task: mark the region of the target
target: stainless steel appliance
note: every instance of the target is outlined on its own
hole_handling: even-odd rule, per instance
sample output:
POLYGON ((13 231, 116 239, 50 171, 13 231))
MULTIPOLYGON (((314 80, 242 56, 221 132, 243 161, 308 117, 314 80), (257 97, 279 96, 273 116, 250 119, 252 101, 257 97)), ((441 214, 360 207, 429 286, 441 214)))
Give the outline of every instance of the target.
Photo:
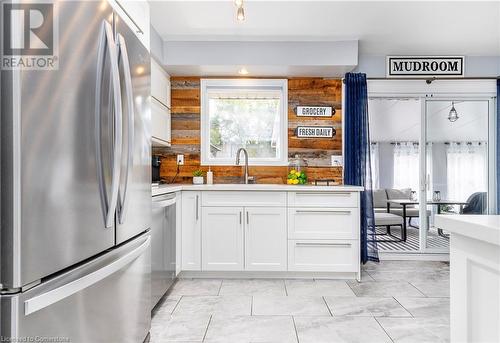
POLYGON ((151 308, 153 308, 163 296, 176 279, 176 196, 174 192, 167 194, 153 197, 153 212, 151 229, 152 247, 151 245, 152 255, 152 262, 151 267, 152 273, 151 296, 151 308))
POLYGON ((0 336, 21 340, 30 337, 61 337, 73 342, 143 342, 150 328, 150 226, 151 218, 150 55, 134 33, 106 1, 54 1, 59 33, 59 70, 1 70, 1 187, 0 336))

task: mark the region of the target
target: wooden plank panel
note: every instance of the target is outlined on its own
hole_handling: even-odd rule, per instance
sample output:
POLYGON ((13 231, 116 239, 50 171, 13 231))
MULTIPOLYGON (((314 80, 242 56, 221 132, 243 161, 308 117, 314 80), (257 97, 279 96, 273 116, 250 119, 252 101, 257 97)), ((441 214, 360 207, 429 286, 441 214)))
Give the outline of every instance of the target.
MULTIPOLYGON (((290 78, 288 82, 288 141, 289 157, 293 158, 297 154, 306 159, 309 165, 306 169, 309 180, 320 179, 335 179, 342 183, 342 167, 330 167, 330 156, 342 153, 342 81, 329 79, 315 78, 290 78), (336 130, 336 136, 330 139, 298 139, 295 135, 295 128, 301 125, 333 126, 336 130), (299 105, 314 105, 333 106, 336 110, 336 114, 330 118, 296 117, 295 107, 299 105)), ((175 182, 192 183, 192 171, 200 169, 206 172, 209 167, 200 165, 200 77, 171 77, 172 95, 172 148, 155 148, 154 153, 162 156, 162 162, 160 176, 168 181, 172 180, 177 171, 176 154, 185 154, 185 165, 180 167, 180 171, 175 182)), ((250 175, 255 176, 258 183, 285 183, 289 167, 263 166, 254 166, 249 169, 250 175)), ((215 183, 237 183, 242 181, 243 171, 242 166, 213 166, 214 178, 215 183)))

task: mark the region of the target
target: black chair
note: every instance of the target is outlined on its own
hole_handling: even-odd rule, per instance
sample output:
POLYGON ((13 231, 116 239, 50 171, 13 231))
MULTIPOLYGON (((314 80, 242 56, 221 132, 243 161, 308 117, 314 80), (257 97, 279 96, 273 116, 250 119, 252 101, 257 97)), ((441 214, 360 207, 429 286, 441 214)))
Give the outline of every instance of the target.
POLYGON ((487 193, 485 192, 474 192, 467 200, 467 204, 463 206, 462 214, 486 214, 487 212, 487 193))

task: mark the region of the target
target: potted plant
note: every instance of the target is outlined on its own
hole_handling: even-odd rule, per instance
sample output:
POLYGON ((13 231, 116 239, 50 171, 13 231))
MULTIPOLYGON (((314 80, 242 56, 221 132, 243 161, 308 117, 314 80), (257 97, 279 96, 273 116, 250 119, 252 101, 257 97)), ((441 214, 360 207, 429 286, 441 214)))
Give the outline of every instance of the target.
POLYGON ((193 173, 193 184, 204 184, 203 171, 201 170, 195 170, 193 173))

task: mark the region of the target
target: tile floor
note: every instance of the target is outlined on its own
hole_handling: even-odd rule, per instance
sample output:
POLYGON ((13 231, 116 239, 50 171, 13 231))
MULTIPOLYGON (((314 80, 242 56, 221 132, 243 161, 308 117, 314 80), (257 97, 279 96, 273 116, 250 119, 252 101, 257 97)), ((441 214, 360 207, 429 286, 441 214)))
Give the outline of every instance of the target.
POLYGON ((384 261, 379 264, 371 263, 364 266, 362 282, 333 280, 265 279, 238 280, 230 279, 180 279, 152 317, 151 343, 176 342, 226 342, 230 343, 285 342, 310 342, 314 343, 329 342, 419 342, 449 342, 449 264, 440 262, 406 261, 384 261))

